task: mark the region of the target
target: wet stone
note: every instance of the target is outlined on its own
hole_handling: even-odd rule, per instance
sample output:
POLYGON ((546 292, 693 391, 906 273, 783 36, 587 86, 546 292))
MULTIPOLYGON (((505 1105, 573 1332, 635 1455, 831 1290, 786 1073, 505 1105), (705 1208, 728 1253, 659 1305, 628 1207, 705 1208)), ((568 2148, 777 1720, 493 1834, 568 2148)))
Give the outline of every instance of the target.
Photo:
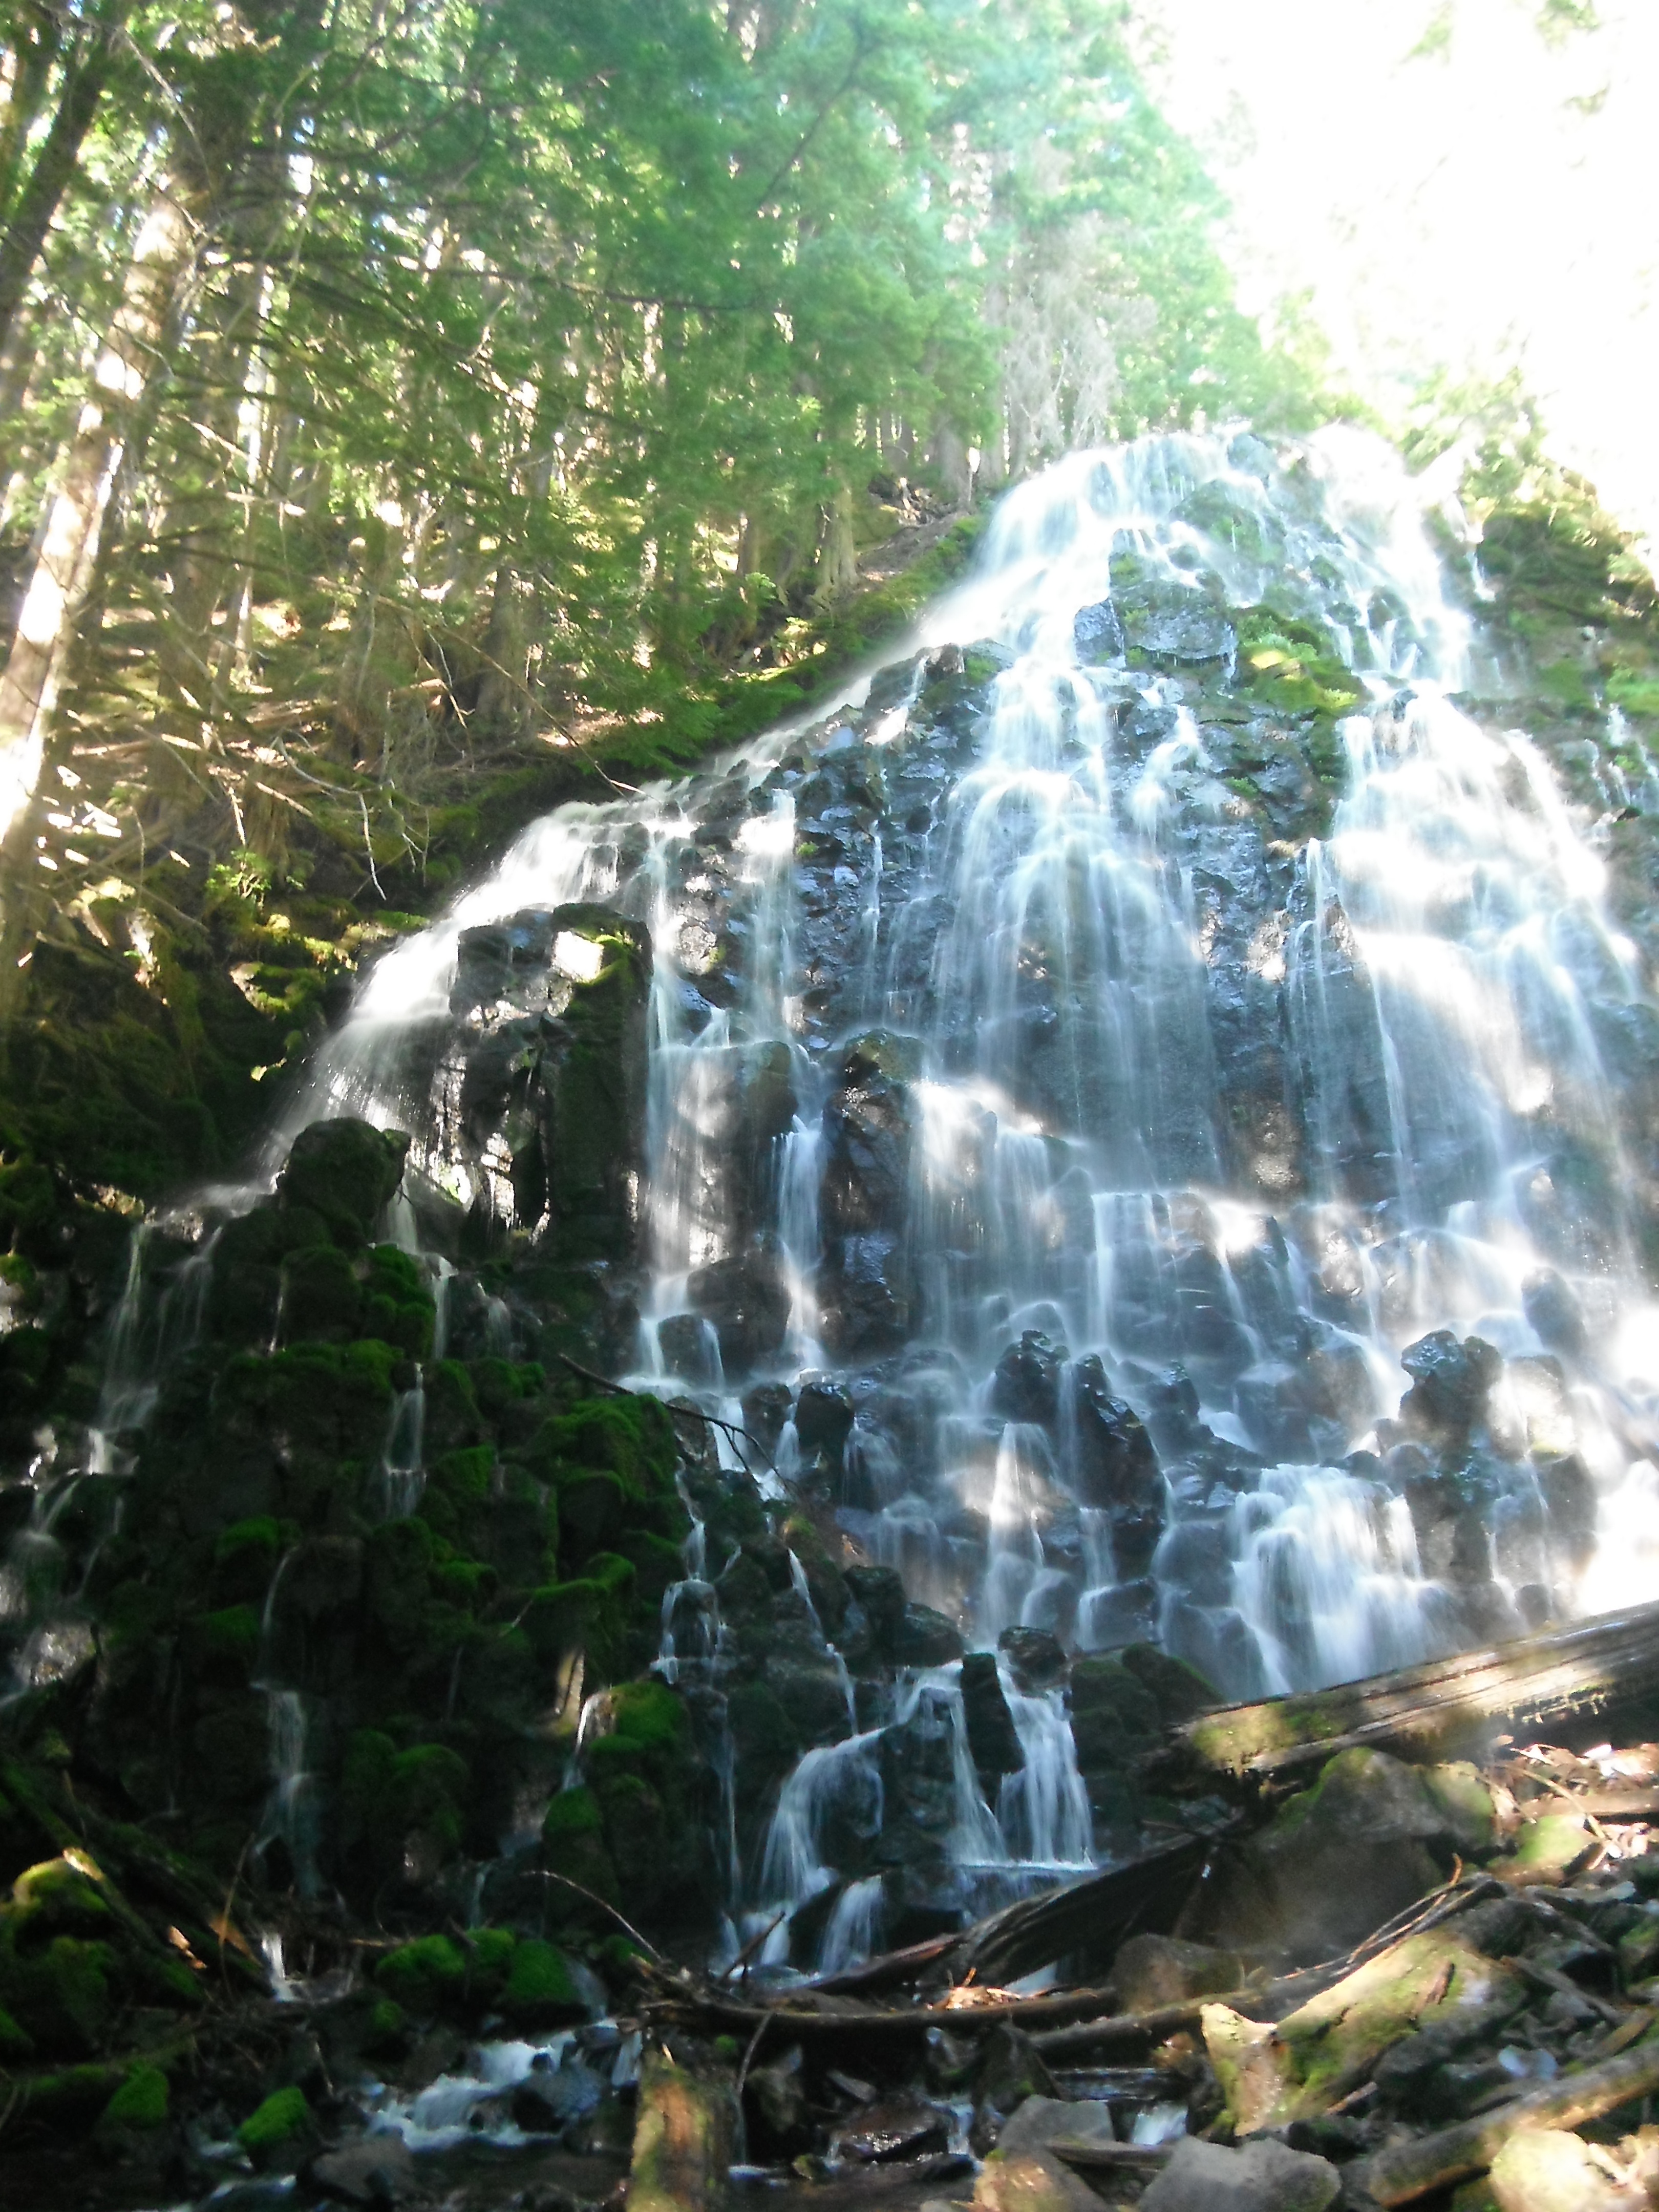
POLYGON ((1233 2149, 1188 2137, 1178 2142, 1169 2163, 1140 2197, 1144 2212, 1325 2212, 1340 2194, 1340 2179, 1336 2168, 1322 2157, 1292 2151, 1276 2141, 1261 2139, 1233 2149))
POLYGON ((951 2123, 949 2113, 919 2099, 899 2097, 869 2105, 831 2136, 831 2158, 863 2163, 890 2162, 943 2151, 948 2148, 951 2123))

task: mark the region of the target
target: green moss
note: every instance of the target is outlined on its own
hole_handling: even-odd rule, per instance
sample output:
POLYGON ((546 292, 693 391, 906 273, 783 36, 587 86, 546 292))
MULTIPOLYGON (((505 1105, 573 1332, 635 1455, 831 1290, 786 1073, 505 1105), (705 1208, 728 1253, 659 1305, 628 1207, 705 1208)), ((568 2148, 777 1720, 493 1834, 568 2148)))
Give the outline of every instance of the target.
POLYGON ((0 2062, 9 2065, 23 2063, 34 2056, 36 2046, 33 2039, 7 2010, 0 2006, 0 2062))
POLYGON ((315 2124, 310 2107, 301 2088, 291 2087, 278 2090, 266 2099, 237 2130, 237 2139, 258 2166, 281 2163, 284 2154, 308 2142, 315 2134, 315 2124))
POLYGON ((133 2066, 105 2108, 98 2124, 100 2129, 129 2128, 145 2130, 159 2127, 167 2120, 170 2106, 170 2092, 167 2075, 154 2065, 142 2063, 133 2066))
POLYGON ((459 1945, 447 1936, 434 1935, 402 1945, 381 1958, 375 1969, 375 1980, 384 1992, 407 2012, 417 2017, 428 2017, 463 1992, 468 1978, 468 1959, 459 1945))
POLYGON ((9 1929, 14 1937, 27 1931, 30 1938, 50 1932, 98 1935, 106 1931, 112 1917, 109 1905, 94 1880, 64 1858, 60 1857, 30 1867, 16 1876, 12 1887, 13 1911, 9 1917, 9 1929))
POLYGON ((88 2055, 97 2048, 112 2015, 109 1980, 115 1954, 108 1944, 58 1935, 40 1952, 21 1956, 0 1948, 0 2001, 40 2048, 52 2055, 88 2055))
POLYGON ((540 1587, 531 1595, 520 1623, 541 1664, 550 1667, 572 1650, 586 1650, 591 1668, 601 1680, 612 1678, 620 1668, 625 1650, 635 1571, 631 1562, 614 1554, 599 1553, 587 1562, 584 1577, 540 1587))
POLYGON ((320 1244, 290 1254, 283 1262, 281 1274, 281 1324, 283 1342, 315 1341, 345 1343, 364 1334, 363 1291, 349 1255, 331 1244, 320 1244))
POLYGON ((190 1665, 211 1675, 223 1674, 246 1682, 257 1663, 261 1636, 260 1617, 252 1604, 245 1603, 198 1616, 185 1626, 185 1647, 190 1665))
POLYGON ((430 1356, 435 1325, 435 1304, 422 1269, 412 1256, 396 1246, 380 1245, 371 1250, 363 1295, 363 1327, 367 1334, 391 1344, 413 1359, 424 1360, 430 1356))
POLYGON ((215 1589, 228 1600, 253 1598, 265 1591, 283 1547, 279 1523, 272 1516, 258 1516, 240 1522, 222 1531, 215 1540, 213 1555, 215 1589))
MULTIPOLYGON (((620 1901, 615 1868, 605 1839, 604 1821, 598 1799, 592 1790, 585 1786, 562 1790, 551 1800, 542 1827, 542 1858, 550 1870, 611 1904, 620 1901)), ((551 1900, 562 1917, 579 1919, 585 1917, 580 1899, 571 1894, 551 1900)))
POLYGON ((363 2047, 369 2052, 383 2051, 396 2046, 404 2039, 407 2025, 406 2015, 401 2005, 390 1996, 382 1996, 373 2002, 366 2025, 363 2047))
POLYGON ((658 1400, 645 1395, 623 1395, 587 1400, 573 1413, 549 1419, 538 1432, 532 1450, 555 1476, 565 1469, 604 1469, 616 1475, 629 1498, 641 1503, 672 1491, 680 1454, 669 1414, 658 1400))
POLYGON ((527 2025, 552 2025, 586 2017, 586 2008, 576 1990, 562 1954, 544 1940, 527 1936, 517 1942, 500 2001, 501 2010, 510 2020, 527 2025))

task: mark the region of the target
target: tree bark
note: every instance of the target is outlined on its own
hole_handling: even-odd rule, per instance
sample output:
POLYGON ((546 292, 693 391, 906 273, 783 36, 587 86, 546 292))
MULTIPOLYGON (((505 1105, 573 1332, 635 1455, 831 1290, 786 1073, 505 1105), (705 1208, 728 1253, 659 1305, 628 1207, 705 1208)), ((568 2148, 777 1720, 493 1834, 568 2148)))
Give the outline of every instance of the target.
POLYGON ((98 20, 88 30, 88 50, 68 65, 51 128, 0 235, 0 352, 3 351, 54 214, 77 167, 81 149, 113 68, 113 56, 106 24, 98 20))
POLYGON ((14 988, 23 907, 30 877, 33 806, 45 764, 46 737, 76 627, 94 573, 100 539, 114 484, 146 392, 160 370, 162 343, 178 287, 191 255, 193 228, 180 197, 164 185, 140 229, 118 307, 112 321, 76 431, 61 461, 37 561, 23 599, 9 659, 0 677, 0 1011, 14 988))
MULTIPOLYGON (((1553 2129, 1576 2130, 1585 2122, 1659 2089, 1659 2045, 1645 2044, 1637 2049, 1566 2075, 1474 2119, 1398 2146, 1385 2148, 1348 2171, 1351 2192, 1358 2185, 1378 2206, 1393 2207, 1407 2203, 1486 2168, 1510 2136, 1525 2130, 1553 2129)), ((1351 2195, 1350 2202, 1365 2203, 1365 2195, 1351 2195)))
POLYGON ((1318 1765, 1338 1752, 1360 1744, 1380 1749, 1438 1747, 1442 1755, 1476 1747, 1496 1723, 1524 1725, 1533 1732, 1554 1717, 1650 1694, 1659 1687, 1659 1602, 1549 1630, 1498 1646, 1461 1654, 1345 1685, 1205 1713, 1173 1733, 1176 1760, 1206 1771, 1266 1777, 1318 1765))

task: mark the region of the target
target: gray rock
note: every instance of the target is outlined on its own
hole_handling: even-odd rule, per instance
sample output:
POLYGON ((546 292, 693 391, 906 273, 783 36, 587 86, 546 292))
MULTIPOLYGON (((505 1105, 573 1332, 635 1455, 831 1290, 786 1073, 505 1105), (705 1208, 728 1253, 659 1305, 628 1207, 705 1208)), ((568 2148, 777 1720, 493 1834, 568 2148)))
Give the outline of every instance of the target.
POLYGON ((1121 2012, 1136 2013, 1238 1989, 1244 1979, 1244 1965, 1236 1954, 1165 1936, 1145 1934, 1132 1938, 1117 1951, 1111 1972, 1121 2012))
POLYGON ((326 2197, 349 2204, 378 2205, 400 2203, 416 2194, 416 2160, 399 2136, 375 2134, 319 2156, 309 2167, 309 2179, 326 2197))
POLYGON ((1142 2212, 1324 2212, 1337 2198, 1341 2182, 1336 2167, 1321 2157, 1291 2151, 1276 2141, 1259 2138, 1234 2149, 1187 2136, 1177 2143, 1170 2162, 1141 2197, 1142 2212))
POLYGON ((1046 2149, 1056 2142, 1115 2142, 1116 2139, 1109 2105, 1100 2101, 1077 2102, 1033 2094, 1024 2100, 1003 2127, 998 2146, 1006 2154, 1046 2149))

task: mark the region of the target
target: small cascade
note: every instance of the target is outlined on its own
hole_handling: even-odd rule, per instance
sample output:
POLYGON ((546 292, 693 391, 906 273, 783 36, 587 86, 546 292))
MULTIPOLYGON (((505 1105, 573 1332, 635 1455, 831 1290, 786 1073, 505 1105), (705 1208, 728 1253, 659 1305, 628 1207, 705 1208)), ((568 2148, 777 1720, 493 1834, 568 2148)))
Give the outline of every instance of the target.
POLYGON ((998 1671, 1024 1761, 1020 1770, 1004 1778, 996 1808, 997 1821, 1011 1859, 1048 1869, 1090 1869, 1094 1862, 1092 1818, 1062 1693, 1058 1688, 1029 1694, 1020 1692, 1006 1665, 998 1671))
POLYGON ((386 1519, 396 1519, 412 1515, 419 1503, 426 1482, 423 1458, 425 1409, 424 1384, 419 1367, 415 1368, 412 1382, 394 1395, 380 1471, 386 1519))
POLYGON ((270 1687, 266 1695, 272 1785, 255 1845, 270 1867, 272 1847, 280 1844, 285 1854, 292 1885, 302 1899, 315 1896, 319 1887, 317 1860, 319 1810, 313 1778, 307 1765, 308 1721, 306 1702, 299 1691, 270 1687))

